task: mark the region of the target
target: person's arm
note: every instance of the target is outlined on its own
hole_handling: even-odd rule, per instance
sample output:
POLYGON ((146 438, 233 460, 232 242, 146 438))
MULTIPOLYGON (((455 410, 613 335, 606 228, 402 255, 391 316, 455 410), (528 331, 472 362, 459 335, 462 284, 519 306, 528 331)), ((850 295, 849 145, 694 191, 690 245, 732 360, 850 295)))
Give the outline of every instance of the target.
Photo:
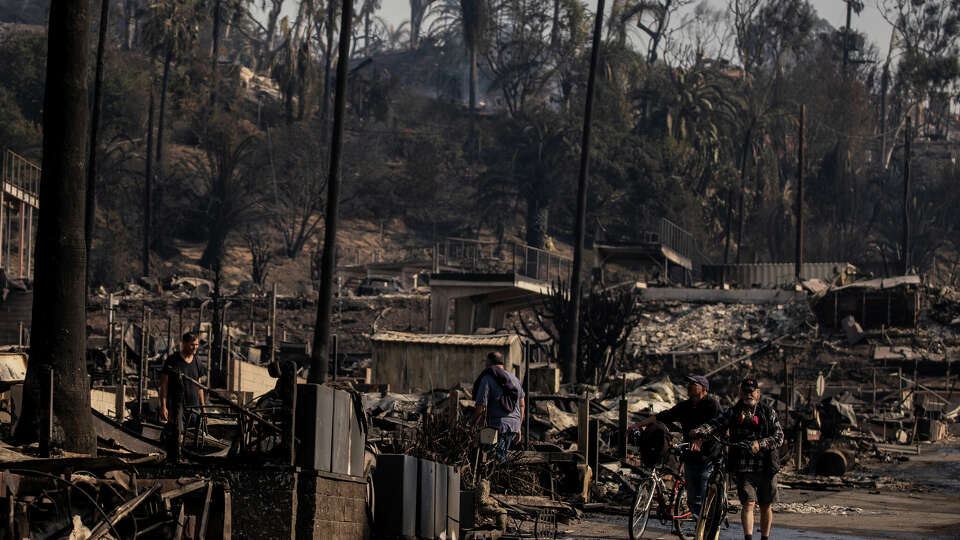
POLYGON ((168 376, 166 372, 161 372, 160 379, 159 395, 161 420, 167 420, 168 416, 167 404, 168 382, 168 376))
POLYGON ((655 414, 646 418, 640 422, 634 424, 631 428, 633 431, 637 430, 642 429, 651 424, 657 421, 657 415, 655 414))
POLYGON ((756 440, 758 449, 753 453, 755 453, 761 449, 770 450, 780 447, 783 443, 784 439, 784 434, 780 422, 774 409, 771 406, 768 410, 770 416, 769 420, 772 424, 774 428, 773 434, 767 437, 756 440))
POLYGON ((690 434, 691 438, 703 438, 713 433, 722 427, 728 425, 731 412, 735 407, 731 407, 720 415, 702 425, 696 429, 692 430, 690 434))
POLYGON ((671 408, 656 414, 651 415, 640 422, 633 425, 631 429, 636 430, 644 428, 653 423, 658 421, 666 423, 676 420, 679 415, 678 410, 680 403, 671 408))
POLYGON ((525 417, 525 397, 520 397, 519 402, 520 417, 521 419, 520 427, 518 430, 515 442, 519 442, 522 436, 523 425, 523 421, 525 417))
POLYGON ((485 377, 480 383, 477 393, 474 397, 475 402, 474 415, 474 423, 479 423, 486 418, 486 408, 489 390, 489 382, 485 377))

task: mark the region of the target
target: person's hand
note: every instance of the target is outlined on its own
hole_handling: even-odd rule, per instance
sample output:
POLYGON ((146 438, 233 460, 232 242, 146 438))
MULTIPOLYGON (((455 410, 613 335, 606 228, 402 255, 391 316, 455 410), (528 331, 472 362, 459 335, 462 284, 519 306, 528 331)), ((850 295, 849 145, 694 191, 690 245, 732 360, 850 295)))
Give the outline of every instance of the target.
POLYGON ((757 454, 760 450, 760 446, 758 441, 752 441, 750 449, 753 454, 757 454))
POLYGON ((168 420, 168 411, 166 406, 162 406, 160 412, 161 420, 166 421, 168 420))
POLYGON ((691 443, 691 451, 697 452, 701 450, 703 439, 694 439, 691 443))
POLYGON ((515 443, 519 443, 522 437, 522 430, 520 430, 518 429, 514 442, 515 443))

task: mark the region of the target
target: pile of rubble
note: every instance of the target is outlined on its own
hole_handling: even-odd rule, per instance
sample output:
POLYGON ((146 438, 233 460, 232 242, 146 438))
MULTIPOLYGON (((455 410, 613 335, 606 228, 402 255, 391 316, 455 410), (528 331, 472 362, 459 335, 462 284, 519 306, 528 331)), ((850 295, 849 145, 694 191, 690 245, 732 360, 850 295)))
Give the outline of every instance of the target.
POLYGON ((735 356, 748 352, 757 345, 785 335, 795 339, 811 338, 817 333, 814 321, 806 301, 780 305, 657 303, 647 303, 642 305, 641 323, 631 334, 629 343, 633 354, 664 354, 687 350, 718 351, 724 356, 735 356))

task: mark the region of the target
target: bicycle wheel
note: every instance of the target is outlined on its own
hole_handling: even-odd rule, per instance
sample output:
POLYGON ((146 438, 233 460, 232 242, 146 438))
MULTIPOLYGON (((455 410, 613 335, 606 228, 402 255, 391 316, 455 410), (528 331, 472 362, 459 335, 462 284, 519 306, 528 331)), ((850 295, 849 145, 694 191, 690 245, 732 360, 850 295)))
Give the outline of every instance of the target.
POLYGON ((695 533, 693 538, 697 540, 717 540, 720 528, 719 526, 723 519, 722 498, 722 494, 719 492, 717 483, 710 483, 707 492, 704 496, 701 509, 702 513, 696 526, 695 533))
POLYGON ((648 520, 655 489, 655 484, 653 479, 648 479, 641 484, 637 490, 631 509, 630 521, 628 525, 631 540, 637 540, 641 538, 646 528, 648 520))
POLYGON ((677 490, 670 506, 672 515, 673 529, 675 534, 682 540, 692 538, 695 531, 695 523, 688 505, 687 491, 684 486, 680 486, 677 490))

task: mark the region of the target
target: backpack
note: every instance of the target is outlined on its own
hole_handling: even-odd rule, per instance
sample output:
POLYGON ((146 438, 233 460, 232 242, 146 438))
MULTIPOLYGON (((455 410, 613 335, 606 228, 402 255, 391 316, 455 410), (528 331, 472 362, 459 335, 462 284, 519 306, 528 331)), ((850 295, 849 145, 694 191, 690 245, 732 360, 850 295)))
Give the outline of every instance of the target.
POLYGON ((661 462, 665 457, 669 448, 668 444, 671 439, 671 436, 666 425, 660 422, 655 422, 649 426, 639 434, 639 441, 638 445, 642 462, 645 467, 652 468, 661 462))

